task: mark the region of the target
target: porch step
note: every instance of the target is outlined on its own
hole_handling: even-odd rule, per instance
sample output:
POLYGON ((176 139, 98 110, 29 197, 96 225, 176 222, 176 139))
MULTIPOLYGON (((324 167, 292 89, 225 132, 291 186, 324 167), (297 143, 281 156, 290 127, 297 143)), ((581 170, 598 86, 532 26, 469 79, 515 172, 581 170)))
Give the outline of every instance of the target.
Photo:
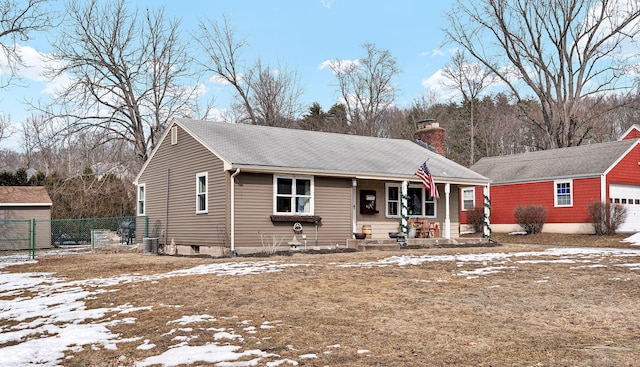
MULTIPOLYGON (((485 238, 453 238, 449 239, 441 238, 411 238, 407 240, 407 248, 426 248, 449 247, 465 247, 488 246, 494 246, 485 238)), ((355 248, 360 251, 383 250, 396 250, 401 248, 395 239, 366 239, 362 240, 350 239, 347 242, 347 247, 351 248, 355 248)))

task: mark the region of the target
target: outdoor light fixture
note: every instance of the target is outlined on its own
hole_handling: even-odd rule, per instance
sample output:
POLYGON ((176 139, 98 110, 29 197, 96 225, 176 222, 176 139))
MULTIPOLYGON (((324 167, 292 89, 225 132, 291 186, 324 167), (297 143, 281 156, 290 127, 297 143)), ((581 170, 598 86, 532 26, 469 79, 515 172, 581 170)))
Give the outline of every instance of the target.
MULTIPOLYGON (((357 179, 353 178, 355 179, 352 179, 352 185, 353 187, 357 187, 358 184, 357 179)), ((640 166, 640 161, 639 164, 640 166)))

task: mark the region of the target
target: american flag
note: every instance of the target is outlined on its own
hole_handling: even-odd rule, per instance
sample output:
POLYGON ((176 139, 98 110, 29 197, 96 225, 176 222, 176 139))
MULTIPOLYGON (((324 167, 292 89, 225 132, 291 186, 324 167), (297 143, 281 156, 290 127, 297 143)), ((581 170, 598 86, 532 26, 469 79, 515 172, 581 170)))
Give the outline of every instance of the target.
POLYGON ((424 187, 428 190, 429 194, 437 200, 439 198, 439 194, 435 183, 433 177, 428 168, 425 161, 417 170, 416 175, 421 178, 424 187))

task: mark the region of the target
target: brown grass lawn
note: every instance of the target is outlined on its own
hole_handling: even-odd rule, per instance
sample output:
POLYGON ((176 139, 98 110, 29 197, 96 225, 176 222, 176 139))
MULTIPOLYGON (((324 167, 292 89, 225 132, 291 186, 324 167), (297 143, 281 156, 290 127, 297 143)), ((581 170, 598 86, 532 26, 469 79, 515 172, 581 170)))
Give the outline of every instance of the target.
MULTIPOLYGON (((532 260, 554 260, 545 262, 492 261, 486 264, 471 264, 457 260, 427 262, 417 265, 351 266, 398 256, 431 256, 479 253, 541 251, 548 247, 539 245, 620 246, 619 238, 606 240, 592 236, 500 236, 499 241, 507 244, 498 247, 383 251, 313 255, 303 254, 257 258, 211 259, 144 255, 137 253, 97 253, 59 257, 43 257, 37 263, 6 267, 3 272, 52 272, 69 279, 103 278, 123 274, 154 274, 211 263, 271 261, 301 265, 270 273, 231 276, 199 275, 166 278, 158 281, 122 283, 85 302, 88 309, 127 304, 137 307, 152 306, 152 311, 137 311, 126 316, 136 318, 134 323, 117 325, 111 329, 123 339, 141 337, 158 346, 150 350, 137 349, 141 341, 118 343, 118 349, 90 348, 68 353, 64 366, 131 366, 147 357, 160 354, 174 344, 177 324, 170 322, 186 315, 211 315, 216 319, 189 325, 190 346, 214 342, 212 329, 232 331, 243 336, 243 340, 230 342, 247 350, 258 349, 298 362, 300 366, 640 366, 640 271, 618 265, 622 263, 640 263, 640 257, 619 258, 609 257, 597 261, 597 267, 590 263, 571 262, 549 257, 531 257, 532 260), (483 266, 505 266, 496 273, 472 277, 462 276, 461 272, 483 266), (247 333, 247 325, 261 326, 266 322, 273 328, 257 328, 256 333, 247 333), (316 359, 300 359, 303 354, 316 354, 316 359), (516 243, 526 240, 536 244, 526 245, 516 243)), ((263 359, 259 365, 265 366, 269 359, 263 359)))

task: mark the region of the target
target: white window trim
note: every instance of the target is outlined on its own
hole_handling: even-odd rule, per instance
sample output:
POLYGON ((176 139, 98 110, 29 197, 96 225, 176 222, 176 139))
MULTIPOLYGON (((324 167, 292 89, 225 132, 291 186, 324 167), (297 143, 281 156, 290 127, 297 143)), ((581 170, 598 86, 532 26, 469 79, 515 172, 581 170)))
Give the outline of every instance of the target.
POLYGON ((195 197, 196 203, 195 202, 196 208, 196 214, 208 214, 208 190, 209 186, 208 181, 208 172, 201 172, 196 174, 196 179, 195 186, 196 184, 195 193, 196 193, 195 197), (200 210, 198 206, 199 202, 199 195, 204 194, 205 199, 204 204, 205 208, 200 210), (204 177, 205 181, 205 192, 199 192, 199 182, 201 177, 204 177))
POLYGON ((475 206, 476 197, 475 196, 475 187, 464 187, 462 188, 461 189, 461 199, 460 197, 462 211, 467 211, 472 210, 475 206), (466 191, 470 191, 472 192, 472 196, 471 198, 472 202, 472 206, 469 208, 465 208, 464 205, 464 192, 466 191))
POLYGON ((393 184, 387 183, 385 185, 385 216, 388 218, 398 218, 401 216, 402 208, 402 190, 401 185, 397 184, 393 184), (398 214, 396 215, 390 215, 388 209, 389 211, 389 205, 388 205, 390 201, 389 196, 389 189, 390 187, 394 187, 398 189, 398 198, 397 202, 398 206, 398 214))
POLYGON ((177 126, 173 126, 175 127, 172 127, 170 133, 171 131, 171 145, 176 145, 177 143, 177 135, 178 131, 177 130, 177 126))
POLYGON ((573 180, 569 179, 564 179, 566 180, 555 180, 554 183, 553 187, 554 193, 554 206, 557 207, 572 207, 573 205, 574 189, 573 180), (558 193, 557 188, 558 184, 562 184, 564 183, 569 183, 570 192, 569 195, 570 199, 570 203, 568 204, 564 204, 560 205, 558 202, 558 193))
POLYGON ((136 212, 138 216, 144 216, 146 212, 146 184, 142 183, 143 184, 138 184, 137 194, 136 207, 136 212), (140 196, 141 190, 140 190, 142 187, 142 194, 143 192, 142 199, 140 196), (142 208, 140 205, 141 201, 142 203, 142 208))
POLYGON ((282 175, 273 175, 273 213, 276 215, 306 215, 310 216, 314 215, 315 211, 315 191, 314 176, 282 175), (277 199, 278 195, 277 190, 277 185, 278 179, 292 179, 292 188, 291 201, 292 199, 291 207, 296 209, 295 200, 297 193, 295 192, 296 188, 296 180, 301 179, 310 180, 310 209, 309 213, 301 213, 296 211, 295 209, 290 212, 277 212, 277 199))
MULTIPOLYGON (((398 218, 401 216, 402 206, 402 198, 401 185, 397 184, 391 184, 387 183, 385 186, 385 216, 389 218, 398 218), (398 187, 399 193, 399 202, 398 206, 399 215, 393 216, 388 215, 388 204, 389 200, 388 195, 388 187, 398 187)), ((410 184, 407 189, 413 189, 420 188, 421 192, 422 208, 423 212, 418 215, 409 215, 410 218, 437 218, 437 200, 430 201, 428 202, 425 200, 428 195, 425 188, 420 184, 410 184), (434 207, 434 215, 425 215, 426 203, 432 203, 434 207)))

